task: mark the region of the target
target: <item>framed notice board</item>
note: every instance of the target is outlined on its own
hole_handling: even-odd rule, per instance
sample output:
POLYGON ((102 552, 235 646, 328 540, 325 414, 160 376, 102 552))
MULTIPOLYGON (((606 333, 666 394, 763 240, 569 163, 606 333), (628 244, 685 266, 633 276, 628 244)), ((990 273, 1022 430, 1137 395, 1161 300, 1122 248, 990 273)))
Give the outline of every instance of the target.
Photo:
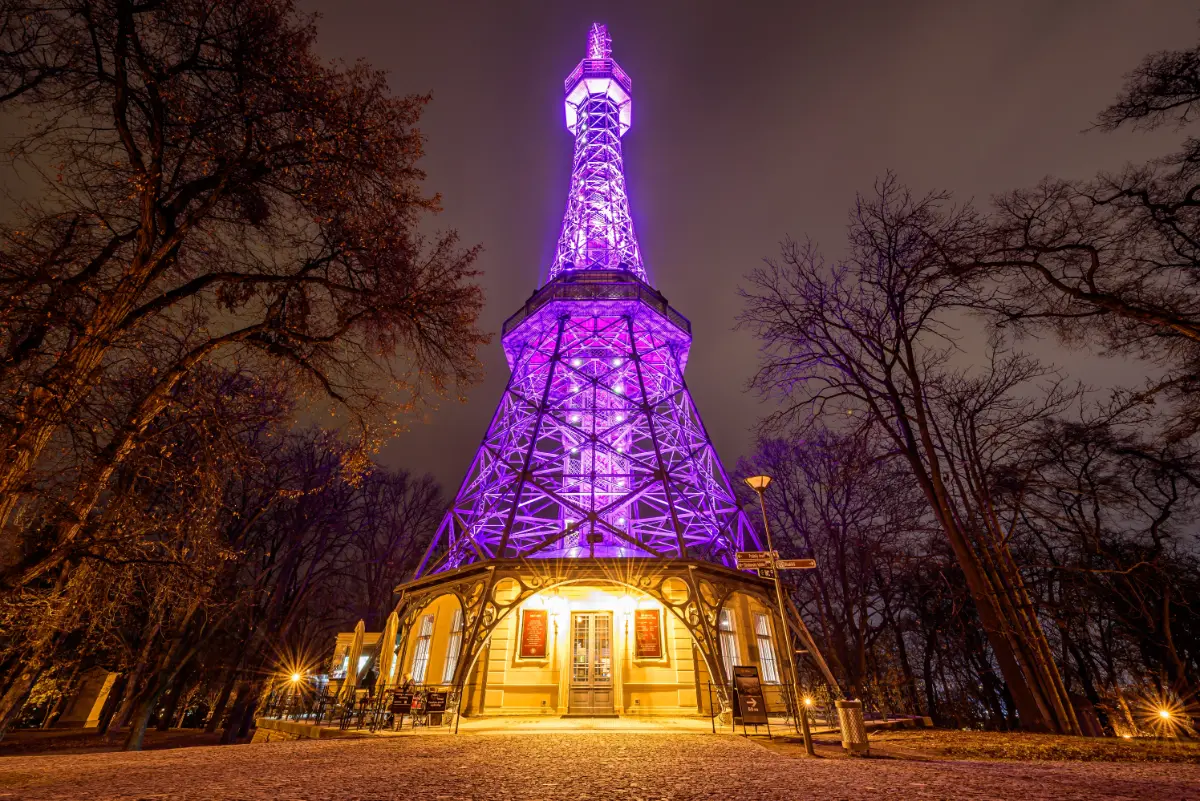
POLYGON ((521 614, 518 657, 525 659, 543 659, 547 658, 548 632, 548 611, 543 609, 522 609, 521 614))
POLYGON ((635 653, 637 659, 661 659, 663 655, 661 609, 634 609, 635 653))
POLYGON ((768 723, 766 706, 757 666, 734 666, 733 682, 741 715, 741 719, 744 724, 758 725, 768 723))

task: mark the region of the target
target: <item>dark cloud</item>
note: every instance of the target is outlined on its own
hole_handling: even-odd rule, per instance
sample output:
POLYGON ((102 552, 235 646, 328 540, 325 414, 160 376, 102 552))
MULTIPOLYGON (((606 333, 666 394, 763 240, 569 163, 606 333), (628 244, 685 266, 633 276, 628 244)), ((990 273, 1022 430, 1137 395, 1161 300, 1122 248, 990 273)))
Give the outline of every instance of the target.
MULTIPOLYGON (((565 202, 572 142, 562 120, 562 80, 581 58, 588 24, 606 21, 614 39, 614 55, 634 79, 634 127, 624 140, 633 215, 653 283, 693 322, 695 341, 686 377, 717 448, 729 466, 747 450, 759 403, 742 390, 755 362, 755 342, 733 329, 739 277, 773 252, 782 236, 810 234, 837 256, 852 196, 889 168, 918 190, 945 188, 975 200, 1052 175, 1080 177, 1167 152, 1179 136, 1082 132, 1120 87, 1122 76, 1150 51, 1190 46, 1195 41, 1197 9, 1192 2, 858 2, 507 2, 308 1, 320 14, 320 46, 324 54, 348 61, 361 58, 388 70, 397 92, 433 92, 433 101, 421 126, 428 135, 428 186, 443 194, 446 211, 438 222, 487 247, 481 262, 488 302, 484 325, 494 332, 545 276, 565 202)), ((384 450, 385 462, 432 472, 454 491, 487 425, 508 374, 498 340, 482 354, 489 374, 464 405, 448 403, 384 450)), ((1136 378, 1139 365, 1121 365, 1119 372, 1136 378)))

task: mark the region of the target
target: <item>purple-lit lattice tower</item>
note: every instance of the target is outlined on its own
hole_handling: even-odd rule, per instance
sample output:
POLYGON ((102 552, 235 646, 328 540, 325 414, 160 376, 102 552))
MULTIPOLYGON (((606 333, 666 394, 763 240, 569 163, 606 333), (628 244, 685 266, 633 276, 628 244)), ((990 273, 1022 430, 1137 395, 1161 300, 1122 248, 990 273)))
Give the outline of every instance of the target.
POLYGON ((622 137, 631 126, 631 79, 611 57, 611 41, 604 25, 594 25, 589 32, 586 56, 565 81, 566 123, 575 138, 573 169, 562 229, 547 281, 503 327, 503 342, 511 376, 482 444, 418 572, 418 576, 459 568, 475 562, 519 558, 649 558, 702 560, 732 567, 736 550, 758 549, 757 537, 745 519, 687 388, 683 375, 691 342, 690 324, 650 285, 633 226, 622 163, 622 137))

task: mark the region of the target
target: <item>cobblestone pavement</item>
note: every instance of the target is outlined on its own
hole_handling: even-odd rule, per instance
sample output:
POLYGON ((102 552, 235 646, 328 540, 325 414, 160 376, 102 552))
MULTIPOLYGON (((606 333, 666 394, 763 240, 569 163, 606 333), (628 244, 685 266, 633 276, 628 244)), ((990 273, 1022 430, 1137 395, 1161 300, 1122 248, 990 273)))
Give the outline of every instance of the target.
POLYGON ((823 799, 1060 799, 1124 798, 1146 801, 1200 798, 1200 766, 1176 764, 1110 763, 916 762, 891 760, 800 759, 784 756, 738 737, 688 734, 558 733, 542 735, 491 735, 282 742, 230 747, 205 747, 154 752, 15 757, 0 759, 0 799, 124 799, 222 800, 227 799, 611 799, 823 799))

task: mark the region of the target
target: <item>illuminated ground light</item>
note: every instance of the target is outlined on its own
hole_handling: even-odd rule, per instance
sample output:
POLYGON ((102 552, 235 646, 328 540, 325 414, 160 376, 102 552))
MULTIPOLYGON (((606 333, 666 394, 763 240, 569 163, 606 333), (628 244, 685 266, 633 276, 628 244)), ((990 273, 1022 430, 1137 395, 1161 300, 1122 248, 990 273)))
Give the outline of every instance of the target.
POLYGON ((1194 731, 1191 725, 1191 711, 1178 696, 1168 693, 1156 693, 1143 698, 1139 706, 1140 729, 1157 737, 1172 738, 1186 734, 1193 735, 1194 731))

